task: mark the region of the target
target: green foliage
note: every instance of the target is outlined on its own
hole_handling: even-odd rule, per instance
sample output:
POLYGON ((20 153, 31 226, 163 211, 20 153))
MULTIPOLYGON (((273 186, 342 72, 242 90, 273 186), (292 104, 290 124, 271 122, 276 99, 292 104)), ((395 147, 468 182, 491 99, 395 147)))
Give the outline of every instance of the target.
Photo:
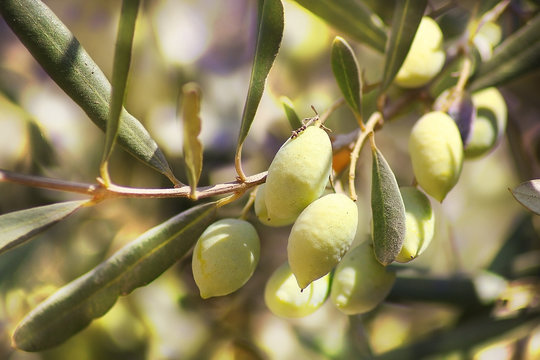
POLYGON ((372 187, 371 198, 372 220, 373 226, 372 233, 375 256, 382 265, 389 265, 396 257, 400 252, 405 236, 405 209, 397 181, 393 172, 383 155, 376 147, 372 147, 372 187))
MULTIPOLYGON (((0 13, 22 42, 53 80, 86 112, 89 117, 100 129, 105 130, 109 116, 111 85, 101 70, 69 30, 44 3, 38 0, 4 0, 0 6, 0 13)), ((123 109, 118 132, 118 140, 121 145, 139 159, 168 177, 172 182, 177 182, 163 154, 156 143, 139 121, 123 109)))
POLYGON ((524 26, 509 37, 497 47, 493 56, 490 60, 479 65, 478 71, 473 77, 470 88, 473 91, 492 86, 497 86, 537 68, 540 61, 540 15, 537 15, 524 26))
POLYGON ((362 86, 359 74, 358 64, 353 51, 348 43, 342 37, 336 37, 333 42, 332 47, 332 68, 334 75, 347 103, 356 115, 357 116, 361 116, 361 96, 362 86))
POLYGON ((248 134, 250 128, 253 121, 264 90, 266 79, 280 48, 284 25, 283 14, 283 6, 280 0, 264 0, 260 2, 258 34, 249 87, 247 96, 242 116, 242 121, 238 138, 237 153, 239 155, 243 143, 248 134))
POLYGON ((540 180, 536 179, 528 181, 522 183, 513 189, 511 191, 516 200, 529 210, 538 215, 540 215, 540 180))
POLYGON ((68 284, 48 298, 23 319, 14 332, 13 341, 15 347, 27 351, 38 351, 58 345, 88 325, 94 319, 104 315, 114 304, 119 296, 128 294, 138 287, 146 285, 160 275, 188 252, 204 230, 212 221, 216 214, 216 206, 214 202, 194 207, 149 230, 117 252, 110 258, 89 272, 68 284))
POLYGON ((66 218, 82 207, 88 201, 84 200, 78 200, 42 206, 13 212, 0 216, 0 229, 2 229, 0 236, 0 254, 29 240, 34 236, 39 233, 46 230, 53 225, 66 218))
POLYGON ((385 29, 382 22, 377 15, 370 10, 366 5, 359 1, 340 0, 338 1, 313 0, 294 0, 296 2, 310 11, 338 30, 369 46, 378 51, 384 52, 386 37, 385 29))
POLYGON ((201 99, 201 91, 197 84, 190 83, 183 86, 183 100, 182 104, 183 114, 183 149, 185 166, 188 176, 188 183, 191 188, 190 197, 197 200, 196 188, 202 171, 203 159, 203 149, 199 137, 201 129, 200 107, 201 99))
POLYGON ((106 130, 105 145, 101 171, 107 182, 109 179, 107 165, 117 137, 120 123, 120 115, 124 104, 125 92, 131 60, 131 53, 136 20, 138 13, 140 0, 127 0, 122 2, 122 7, 116 43, 113 66, 111 100, 106 130))
POLYGON ((421 1, 405 0, 407 1, 396 1, 390 34, 387 43, 385 54, 385 61, 383 77, 381 82, 380 91, 383 92, 389 87, 402 65, 408 53, 427 4, 427 0, 421 1))

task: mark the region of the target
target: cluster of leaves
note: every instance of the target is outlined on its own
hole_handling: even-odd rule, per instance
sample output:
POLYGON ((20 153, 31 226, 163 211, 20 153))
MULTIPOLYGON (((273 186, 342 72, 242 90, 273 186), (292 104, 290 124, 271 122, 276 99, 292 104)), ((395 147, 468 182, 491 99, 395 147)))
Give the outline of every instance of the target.
MULTIPOLYGON (((136 288, 149 283, 186 255, 205 228, 216 218, 218 207, 236 199, 251 187, 264 182, 264 173, 249 177, 243 171, 241 158, 242 148, 254 120, 265 86, 265 82, 280 47, 283 31, 283 7, 280 0, 259 1, 258 34, 249 87, 239 131, 235 159, 238 181, 197 189, 202 167, 202 147, 198 138, 201 127, 200 111, 201 91, 196 84, 188 84, 183 87, 184 153, 188 186, 176 179, 161 150, 139 121, 123 108, 135 24, 140 6, 139 1, 123 0, 114 59, 112 85, 67 27, 40 0, 4 0, 0 5, 0 13, 11 28, 53 80, 82 108, 93 122, 104 131, 106 140, 100 170, 100 181, 97 185, 76 184, 0 171, 0 181, 10 181, 32 186, 76 192, 90 196, 91 199, 58 203, 15 212, 0 216, 0 252, 5 252, 29 240, 35 235, 83 208, 117 197, 188 197, 194 200, 230 193, 232 197, 195 206, 146 232, 88 273, 68 284, 41 304, 22 321, 13 335, 13 343, 17 348, 28 351, 39 351, 61 343, 109 310, 120 295, 127 295, 136 288), (174 185, 173 189, 130 189, 113 184, 108 173, 108 160, 116 143, 147 165, 166 176, 174 185)), ((408 52, 421 19, 427 9, 428 1, 396 1, 390 26, 386 26, 366 3, 358 1, 295 0, 296 2, 324 20, 343 35, 333 41, 331 60, 333 73, 345 101, 357 120, 359 131, 355 141, 346 144, 350 157, 349 191, 355 197, 354 173, 359 151, 367 138, 371 138, 373 163, 371 204, 373 216, 374 249, 380 262, 386 265, 391 263, 399 252, 404 236, 405 212, 395 175, 375 143, 373 133, 382 123, 393 115, 386 105, 392 83, 408 52), (384 54, 384 70, 380 83, 363 85, 362 72, 353 49, 343 37, 348 37, 384 54)), ((540 16, 537 15, 500 45, 491 59, 478 65, 466 85, 468 92, 499 85, 536 69, 540 56, 540 16)), ((540 194, 536 181, 530 181, 513 190, 516 199, 537 213, 540 194)), ((489 333, 477 334, 469 339, 470 344, 495 336, 533 317, 528 314, 516 320, 496 322, 489 333)), ((293 129, 300 127, 301 123, 291 104, 284 102, 286 113, 293 129)), ((394 292, 400 294, 400 287, 428 288, 432 283, 409 283, 397 281, 394 292)), ((421 300, 423 294, 420 289, 416 294, 421 300)))

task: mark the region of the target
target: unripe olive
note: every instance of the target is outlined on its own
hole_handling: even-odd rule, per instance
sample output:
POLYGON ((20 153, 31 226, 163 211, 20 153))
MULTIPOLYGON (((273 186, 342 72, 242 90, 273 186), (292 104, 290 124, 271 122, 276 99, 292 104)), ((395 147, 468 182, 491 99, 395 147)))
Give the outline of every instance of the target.
POLYGON ((365 241, 358 246, 350 250, 338 265, 335 270, 331 288, 331 301, 342 312, 349 315, 364 313, 371 310, 381 302, 387 296, 393 285, 395 280, 395 273, 390 271, 378 262, 375 257, 369 241, 365 241))
POLYGON ((445 53, 443 47, 443 35, 437 23, 432 19, 428 17, 423 17, 420 23, 408 53, 402 65, 395 78, 395 83, 401 87, 412 88, 423 86, 431 80, 441 70, 445 60, 445 53))
POLYGON ((328 296, 330 280, 329 282, 329 274, 311 283, 303 291, 299 288, 295 278, 287 262, 278 268, 271 276, 265 286, 264 298, 267 306, 274 314, 281 317, 290 318, 304 317, 312 313, 322 306, 328 296))
POLYGON ((408 146, 414 173, 418 184, 431 196, 441 203, 449 191, 454 187, 458 180, 461 172, 463 160, 463 146, 460 133, 454 120, 447 114, 439 111, 435 111, 422 116, 413 127, 410 136, 408 146))
POLYGON ((291 230, 287 248, 289 264, 300 288, 305 288, 313 281, 325 275, 335 267, 349 248, 355 236, 358 220, 358 210, 355 202, 343 194, 328 194, 310 204, 298 217, 291 230))
MULTIPOLYGON (((500 26, 496 23, 492 22, 486 22, 481 25, 473 39, 473 42, 479 53, 483 61, 488 61, 491 57, 493 52, 493 48, 501 41, 502 33, 500 26)), ((470 30, 474 30, 474 27, 478 26, 478 22, 472 22, 470 30)))
POLYGON ((495 147, 505 131, 507 119, 507 107, 504 99, 498 90, 494 87, 490 87, 479 91, 472 94, 472 100, 476 110, 476 117, 472 125, 472 132, 470 140, 465 148, 465 157, 470 158, 478 157, 487 153, 495 147))
POLYGON ((254 227, 249 222, 238 219, 227 218, 218 221, 210 225, 199 238, 194 248, 192 263, 193 276, 203 298, 226 295, 236 291, 246 283, 252 275, 259 260, 260 250, 260 244, 258 235, 254 227))
POLYGON ((271 218, 268 217, 268 214, 265 201, 265 192, 266 184, 262 184, 258 186, 254 204, 255 213, 261 223, 265 224, 265 225, 277 227, 287 225, 291 223, 289 219, 271 218))
POLYGON ((403 263, 411 261, 425 251, 433 237, 435 225, 435 217, 429 199, 421 191, 414 187, 402 187, 400 189, 403 201, 405 206, 406 224, 405 238, 400 252, 395 260, 403 263))
POLYGON ((265 201, 269 222, 282 223, 293 223, 303 209, 322 194, 328 181, 331 169, 332 155, 331 143, 327 133, 318 126, 314 125, 308 127, 296 137, 290 139, 280 148, 269 167, 265 190, 265 201))

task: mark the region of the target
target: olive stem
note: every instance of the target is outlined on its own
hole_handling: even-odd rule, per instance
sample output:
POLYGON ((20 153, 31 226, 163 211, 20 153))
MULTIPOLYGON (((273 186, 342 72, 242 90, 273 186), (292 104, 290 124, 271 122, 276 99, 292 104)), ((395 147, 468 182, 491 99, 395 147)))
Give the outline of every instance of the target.
POLYGON ((357 201, 357 196, 354 184, 355 178, 356 169, 356 165, 360 152, 365 141, 368 135, 373 134, 375 126, 382 120, 382 116, 380 112, 376 112, 371 115, 366 124, 364 130, 360 132, 350 156, 349 181, 349 188, 350 196, 353 201, 357 201))
MULTIPOLYGON (((157 189, 150 189, 126 187, 113 184, 105 187, 104 180, 97 178, 98 184, 92 184, 73 182, 36 176, 19 174, 6 170, 0 170, 0 182, 10 182, 33 187, 76 193, 92 196, 96 202, 110 198, 174 198, 181 197, 190 198, 191 192, 190 186, 185 185, 177 188, 157 189)), ((267 172, 263 172, 247 177, 245 181, 237 180, 230 182, 208 186, 198 187, 196 191, 197 198, 206 198, 218 195, 233 193, 244 193, 247 189, 265 182, 266 178, 267 172)))

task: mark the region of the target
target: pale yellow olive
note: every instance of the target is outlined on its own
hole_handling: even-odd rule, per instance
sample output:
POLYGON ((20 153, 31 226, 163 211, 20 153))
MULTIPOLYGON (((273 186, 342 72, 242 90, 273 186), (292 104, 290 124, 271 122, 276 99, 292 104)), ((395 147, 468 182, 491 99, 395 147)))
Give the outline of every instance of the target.
POLYGON ((424 252, 430 243, 433 237, 435 225, 435 217, 429 199, 421 191, 414 187, 402 187, 400 189, 403 201, 405 206, 406 226, 405 238, 400 252, 395 260, 402 263, 409 262, 424 252))
POLYGON ((348 251, 336 268, 332 282, 330 298, 333 304, 342 312, 349 315, 364 313, 371 310, 381 303, 388 294, 392 287, 395 281, 395 273, 389 270, 378 262, 375 257, 369 241, 366 241, 348 251))
POLYGON ((289 264, 300 288, 305 288, 313 281, 329 273, 339 262, 350 246, 355 236, 358 220, 358 211, 356 203, 344 194, 328 194, 310 204, 298 217, 291 230, 287 248, 289 264))
POLYGON ((422 86, 429 82, 442 69, 445 59, 445 53, 443 47, 443 35, 437 23, 432 19, 428 17, 423 17, 420 23, 408 53, 394 81, 398 85, 405 88, 414 88, 422 86))
POLYGON ((504 133, 507 121, 507 107, 504 99, 498 90, 494 87, 490 87, 479 91, 472 94, 472 101, 476 109, 476 117, 472 126, 472 132, 470 140, 465 148, 465 156, 468 158, 474 158, 484 155, 494 148, 504 133))
POLYGON ((444 112, 436 111, 422 116, 413 127, 410 136, 408 146, 413 168, 414 174, 419 185, 424 189, 426 193, 441 203, 449 191, 454 187, 458 180, 461 172, 463 160, 463 145, 458 127, 452 118, 444 112))
POLYGON ((486 61, 490 59, 492 55, 494 47, 501 41, 502 33, 500 26, 496 23, 492 22, 487 22, 483 23, 479 29, 475 30, 475 27, 478 26, 479 20, 471 24, 470 30, 477 31, 473 39, 473 42, 481 57, 481 61, 486 61))
POLYGON ((332 157, 331 143, 327 133, 316 124, 307 128, 295 137, 288 140, 280 149, 275 156, 269 168, 265 188, 265 201, 267 213, 267 221, 272 223, 287 224, 293 223, 305 207, 321 196, 328 181, 331 169, 332 157))
POLYGON ((265 191, 266 185, 262 184, 258 186, 256 195, 254 203, 254 207, 255 213, 260 222, 268 226, 278 227, 290 224, 290 221, 287 219, 273 218, 269 218, 266 206, 265 199, 265 191))
POLYGON ((245 284, 252 275, 259 260, 260 252, 260 244, 258 235, 254 227, 249 222, 238 219, 227 218, 218 221, 210 225, 199 238, 194 248, 192 263, 193 276, 198 287, 202 298, 227 295, 237 290, 245 284))
POLYGON ((284 263, 273 273, 267 282, 265 287, 264 298, 266 305, 272 313, 278 316, 288 318, 295 318, 307 316, 315 311, 323 305, 329 293, 329 274, 313 282, 303 290, 299 288, 295 278, 291 271, 288 263, 284 263))

